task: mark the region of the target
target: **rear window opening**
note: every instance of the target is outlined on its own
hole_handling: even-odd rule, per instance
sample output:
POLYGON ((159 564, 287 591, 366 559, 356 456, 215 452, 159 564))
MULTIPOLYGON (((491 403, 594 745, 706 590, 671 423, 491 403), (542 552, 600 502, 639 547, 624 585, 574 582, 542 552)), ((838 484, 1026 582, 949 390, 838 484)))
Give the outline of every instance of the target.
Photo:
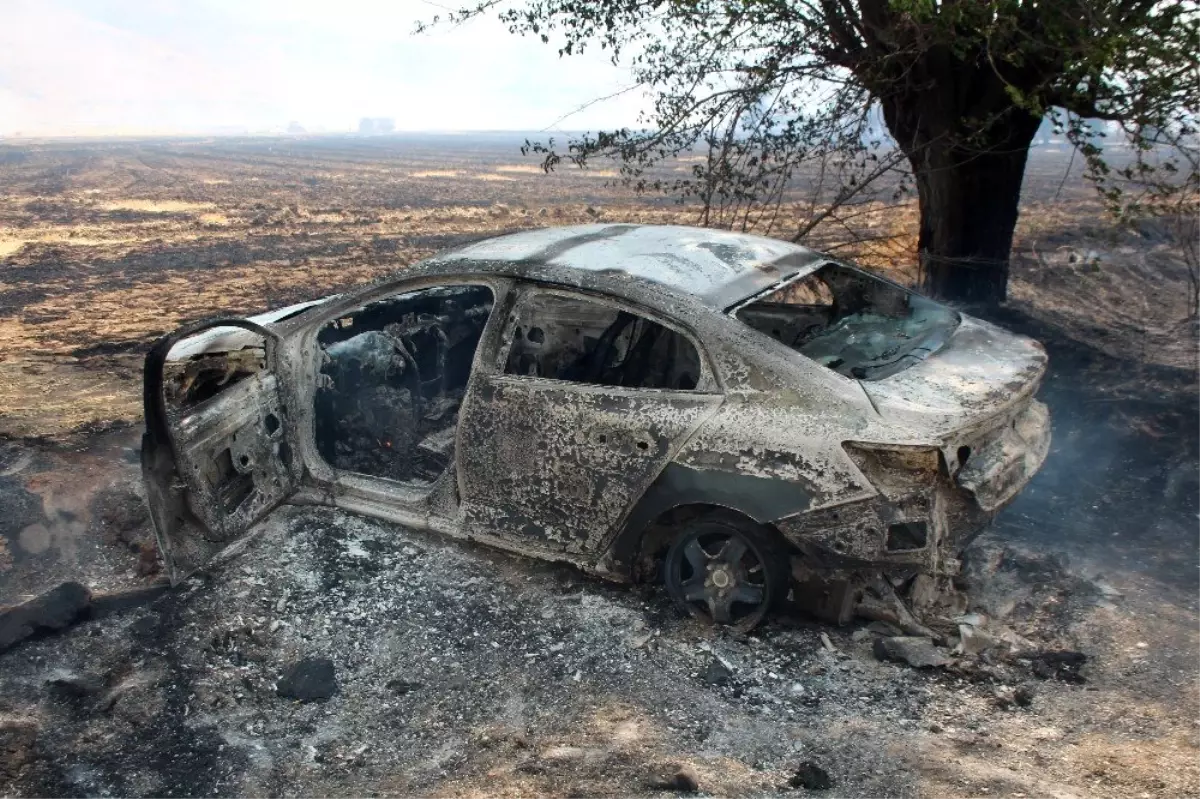
POLYGON ((862 380, 880 380, 920 362, 941 348, 961 319, 954 310, 861 271, 829 262, 814 272, 776 288, 735 310, 736 318, 824 366, 846 376, 862 380))
POLYGON ((579 297, 543 294, 533 296, 519 307, 515 326, 512 330, 505 370, 508 374, 614 387, 691 391, 696 389, 702 372, 700 356, 687 337, 648 318, 579 297))

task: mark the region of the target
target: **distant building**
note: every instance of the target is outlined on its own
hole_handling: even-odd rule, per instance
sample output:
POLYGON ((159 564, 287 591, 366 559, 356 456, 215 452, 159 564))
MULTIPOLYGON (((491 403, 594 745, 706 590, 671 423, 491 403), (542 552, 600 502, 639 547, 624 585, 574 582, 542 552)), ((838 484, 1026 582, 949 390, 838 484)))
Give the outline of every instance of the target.
POLYGON ((395 123, 393 118, 373 118, 365 117, 360 119, 358 131, 360 134, 375 135, 392 133, 395 129, 395 123))
POLYGON ((298 121, 292 121, 287 124, 286 132, 289 134, 302 134, 307 133, 305 129, 298 121))

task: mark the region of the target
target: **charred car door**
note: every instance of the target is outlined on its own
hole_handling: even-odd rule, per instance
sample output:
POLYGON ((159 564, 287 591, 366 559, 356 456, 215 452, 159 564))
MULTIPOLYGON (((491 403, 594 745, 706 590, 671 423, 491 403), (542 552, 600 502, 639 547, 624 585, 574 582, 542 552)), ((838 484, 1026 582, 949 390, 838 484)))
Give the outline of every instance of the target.
POLYGON ((497 357, 480 363, 477 388, 464 405, 459 432, 461 494, 467 529, 474 537, 506 537, 505 543, 531 549, 585 555, 600 553, 618 524, 696 429, 719 407, 723 399, 710 366, 690 335, 641 311, 603 298, 550 289, 528 288, 509 315, 497 357))
POLYGON ((273 331, 249 319, 218 319, 187 326, 157 341, 145 358, 144 403, 146 427, 142 444, 142 465, 148 500, 160 550, 173 582, 179 581, 237 539, 293 493, 299 481, 289 437, 292 427, 275 361, 279 340, 273 331))

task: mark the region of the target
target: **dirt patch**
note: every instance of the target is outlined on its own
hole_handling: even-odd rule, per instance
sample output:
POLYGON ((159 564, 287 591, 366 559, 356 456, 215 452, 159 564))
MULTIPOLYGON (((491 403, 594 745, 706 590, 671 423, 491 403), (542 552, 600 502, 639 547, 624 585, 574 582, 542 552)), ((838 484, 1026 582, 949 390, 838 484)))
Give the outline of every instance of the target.
POLYGON ((141 354, 78 358, 68 356, 14 357, 0 361, 0 407, 4 407, 3 434, 19 438, 62 438, 74 431, 91 427, 140 423, 142 414, 141 382, 141 354))
POLYGON ((213 203, 199 203, 170 200, 151 200, 123 199, 118 201, 104 202, 98 206, 104 210, 123 210, 142 211, 150 213, 175 213, 201 211, 213 208, 213 203))

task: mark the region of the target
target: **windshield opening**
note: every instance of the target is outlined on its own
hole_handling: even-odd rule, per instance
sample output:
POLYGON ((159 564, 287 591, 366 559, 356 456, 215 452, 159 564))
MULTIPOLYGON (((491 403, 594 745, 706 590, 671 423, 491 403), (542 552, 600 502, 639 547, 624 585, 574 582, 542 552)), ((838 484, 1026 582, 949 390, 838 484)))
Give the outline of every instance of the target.
POLYGON ((741 321, 836 372, 859 380, 878 380, 896 374, 939 350, 959 323, 961 317, 951 309, 861 271, 830 262, 814 272, 786 284, 736 310, 735 316, 741 321))

